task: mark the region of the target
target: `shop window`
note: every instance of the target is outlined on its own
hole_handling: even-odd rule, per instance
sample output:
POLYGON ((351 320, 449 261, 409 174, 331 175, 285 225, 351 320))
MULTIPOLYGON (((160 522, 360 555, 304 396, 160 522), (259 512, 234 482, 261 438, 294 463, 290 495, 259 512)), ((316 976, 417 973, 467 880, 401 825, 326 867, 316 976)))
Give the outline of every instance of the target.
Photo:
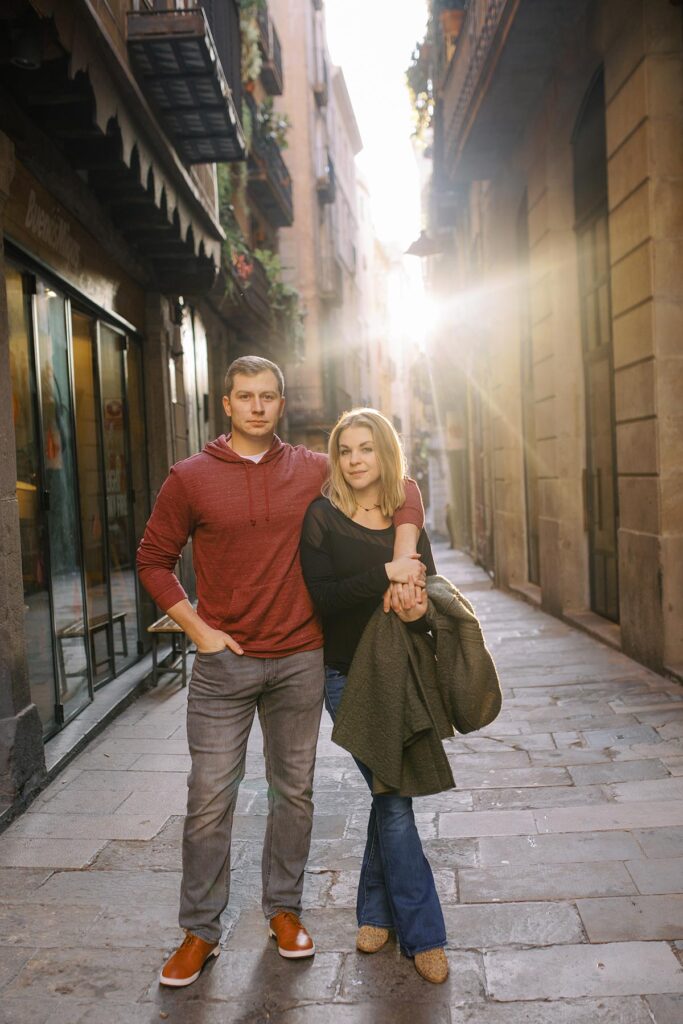
POLYGON ((11 367, 28 664, 32 697, 48 737, 93 699, 95 688, 130 665, 144 651, 143 630, 154 611, 140 599, 134 567, 136 538, 142 531, 149 507, 145 456, 146 448, 140 360, 136 342, 86 309, 56 286, 8 264, 6 274, 9 304, 11 367))

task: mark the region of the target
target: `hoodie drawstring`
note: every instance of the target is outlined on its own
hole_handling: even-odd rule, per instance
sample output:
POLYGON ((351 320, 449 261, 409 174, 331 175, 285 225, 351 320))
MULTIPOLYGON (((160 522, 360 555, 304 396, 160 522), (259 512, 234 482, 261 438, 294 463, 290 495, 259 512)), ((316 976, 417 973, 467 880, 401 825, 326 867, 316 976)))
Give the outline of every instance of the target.
MULTIPOLYGON (((256 516, 252 491, 250 470, 246 461, 242 461, 242 465, 245 473, 250 522, 252 526, 256 526, 256 516)), ((270 522, 270 500, 268 482, 268 470, 266 464, 263 468, 264 493, 265 505, 265 521, 270 522)))
POLYGON ((246 462, 241 463, 245 473, 249 512, 250 522, 252 526, 256 525, 255 511, 254 506, 252 490, 251 486, 250 473, 246 462))

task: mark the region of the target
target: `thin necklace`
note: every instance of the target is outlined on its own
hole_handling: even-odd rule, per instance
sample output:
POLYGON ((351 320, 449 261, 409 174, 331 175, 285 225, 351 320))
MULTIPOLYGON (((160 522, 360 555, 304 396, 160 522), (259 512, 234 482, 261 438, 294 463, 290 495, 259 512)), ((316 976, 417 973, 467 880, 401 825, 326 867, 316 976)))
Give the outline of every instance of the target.
POLYGON ((367 507, 363 506, 356 502, 356 506, 361 509, 367 512, 380 508, 380 504, 375 504, 369 507, 367 507))

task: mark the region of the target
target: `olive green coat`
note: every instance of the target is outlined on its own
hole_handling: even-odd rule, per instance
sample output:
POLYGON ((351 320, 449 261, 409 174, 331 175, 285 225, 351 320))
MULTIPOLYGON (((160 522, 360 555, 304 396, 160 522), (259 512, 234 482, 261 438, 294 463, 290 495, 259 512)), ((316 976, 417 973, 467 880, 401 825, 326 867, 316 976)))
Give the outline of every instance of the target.
POLYGON ((385 614, 380 606, 368 623, 354 656, 331 738, 371 769, 375 778, 373 792, 397 791, 406 796, 426 795, 454 787, 454 780, 442 740, 457 733, 467 733, 490 724, 500 712, 502 697, 496 670, 472 606, 450 581, 438 575, 427 579, 428 606, 427 621, 433 637, 411 630, 393 613, 385 614))

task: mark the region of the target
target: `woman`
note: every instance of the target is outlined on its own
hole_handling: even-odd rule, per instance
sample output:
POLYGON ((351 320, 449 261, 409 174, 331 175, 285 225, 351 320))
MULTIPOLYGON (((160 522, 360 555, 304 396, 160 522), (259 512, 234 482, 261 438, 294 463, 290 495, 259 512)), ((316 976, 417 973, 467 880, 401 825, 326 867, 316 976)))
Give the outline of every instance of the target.
MULTIPOLYGON (((396 430, 382 414, 370 408, 344 413, 332 431, 329 442, 330 476, 322 496, 309 507, 302 532, 301 559, 305 581, 322 619, 325 642, 325 703, 333 721, 343 693, 349 668, 364 629, 391 581, 404 582, 416 565, 407 558, 392 560, 394 532, 390 517, 404 499, 405 459, 396 430)), ((427 980, 439 984, 448 977, 445 925, 432 874, 416 828, 411 799, 391 792, 373 796, 357 899, 357 949, 370 954, 382 948, 394 929, 403 953, 413 958, 418 973, 427 980)), ((415 608, 395 613, 413 629, 426 631, 427 592, 417 587, 415 608)), ((417 547, 429 576, 436 573, 428 539, 423 532, 417 547)), ((357 765, 372 790, 372 772, 358 760, 357 765)))

